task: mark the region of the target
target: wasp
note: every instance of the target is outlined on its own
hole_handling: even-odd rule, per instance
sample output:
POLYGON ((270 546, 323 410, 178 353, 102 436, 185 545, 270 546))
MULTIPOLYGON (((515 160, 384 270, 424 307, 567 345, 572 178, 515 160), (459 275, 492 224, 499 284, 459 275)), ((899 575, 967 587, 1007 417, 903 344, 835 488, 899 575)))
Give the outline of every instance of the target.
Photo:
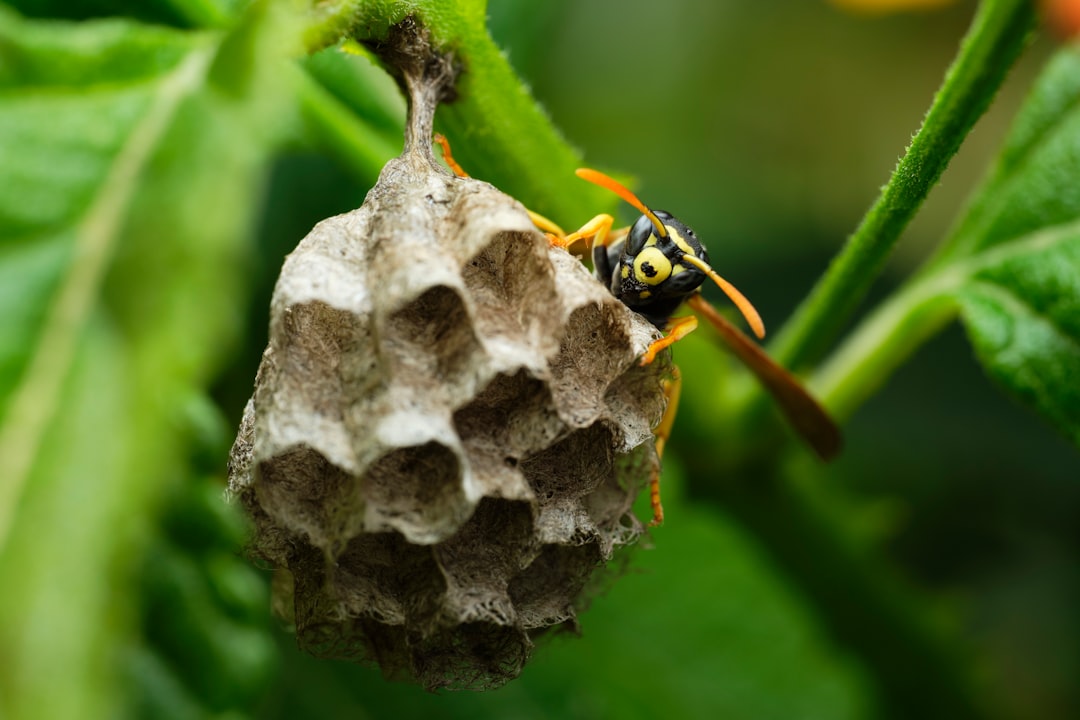
MULTIPOLYGON (((702 297, 701 287, 709 279, 734 303, 754 335, 761 339, 766 335, 763 321, 751 302, 735 287, 712 268, 707 251, 692 229, 669 212, 650 209, 620 182, 596 170, 581 168, 575 172, 582 179, 612 191, 642 214, 630 226, 613 231, 614 217, 599 213, 575 232, 566 233, 551 220, 530 211, 532 222, 546 234, 551 244, 569 250, 581 241, 591 247, 594 274, 614 296, 665 334, 651 343, 639 361, 643 365, 651 363, 659 353, 698 328, 698 314, 714 328, 728 348, 752 372, 776 400, 782 412, 805 442, 825 461, 834 458, 842 444, 840 432, 828 414, 795 376, 774 361, 762 348, 702 297), (674 317, 684 304, 697 314, 674 317)), ((677 367, 673 365, 670 379, 665 382, 666 407, 660 422, 654 431, 657 463, 650 481, 650 499, 654 526, 663 523, 664 515, 660 494, 659 462, 672 431, 683 381, 677 367)), ((435 135, 448 166, 459 176, 469 177, 452 156, 448 142, 442 135, 435 135)))

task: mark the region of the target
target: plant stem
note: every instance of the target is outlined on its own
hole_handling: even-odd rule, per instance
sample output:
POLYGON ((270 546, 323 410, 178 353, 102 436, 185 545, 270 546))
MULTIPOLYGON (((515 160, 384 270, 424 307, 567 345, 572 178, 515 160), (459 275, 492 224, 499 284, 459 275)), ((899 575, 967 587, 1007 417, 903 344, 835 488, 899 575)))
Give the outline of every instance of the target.
MULTIPOLYGON (((813 603, 835 637, 860 655, 872 672, 889 715, 905 717, 979 717, 984 715, 948 639, 931 627, 916 598, 880 567, 880 559, 862 555, 854 542, 779 468, 775 453, 759 446, 740 458, 736 475, 717 478, 716 466, 691 467, 692 492, 727 509, 761 542, 813 603)), ((892 247, 991 100, 1026 43, 1036 18, 1032 2, 1025 0, 984 0, 921 127, 885 188, 821 280, 771 346, 778 362, 797 369, 816 361, 856 308, 881 270, 892 247)), ((912 283, 870 317, 816 378, 815 384, 828 408, 842 417, 849 415, 901 362, 956 314, 949 292, 954 273, 934 273, 912 283)), ((735 410, 742 429, 758 426, 766 403, 765 393, 757 386, 738 398, 735 410)))
POLYGON ((1030 0, 984 0, 980 5, 972 25, 922 125, 885 188, 820 281, 770 347, 779 363, 797 369, 815 361, 854 311, 881 270, 896 241, 946 167, 977 119, 983 114, 1029 37, 1035 21, 1035 10, 1030 0))
POLYGON ((955 294, 975 279, 982 270, 999 266, 1008 261, 1063 245, 1080 235, 1080 220, 1045 228, 1009 242, 945 264, 935 257, 902 289, 861 322, 843 344, 811 378, 810 385, 837 420, 844 420, 871 394, 925 341, 957 316, 958 309, 955 294))
POLYGON ((838 422, 845 420, 919 347, 955 317, 957 307, 948 293, 958 273, 938 273, 910 285, 876 309, 814 375, 809 383, 816 395, 838 422))

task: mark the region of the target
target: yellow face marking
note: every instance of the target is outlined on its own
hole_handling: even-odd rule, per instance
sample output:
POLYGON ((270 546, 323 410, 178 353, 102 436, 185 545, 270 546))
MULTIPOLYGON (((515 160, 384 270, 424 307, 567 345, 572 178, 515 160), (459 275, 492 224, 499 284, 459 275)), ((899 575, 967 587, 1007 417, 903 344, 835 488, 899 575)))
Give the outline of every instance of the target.
POLYGON ((621 278, 625 279, 629 278, 630 273, 630 269, 627 265, 623 265, 621 271, 621 278))
POLYGON ((639 300, 640 299, 648 299, 652 294, 651 292, 647 290, 643 290, 638 293, 639 300))
POLYGON ((671 273, 672 277, 686 271, 688 269, 680 263, 673 266, 671 273))
POLYGON ((675 229, 670 226, 666 226, 670 235, 676 244, 683 252, 692 256, 697 256, 693 248, 675 229))
POLYGON ((634 259, 634 277, 641 283, 652 286, 658 285, 666 280, 670 275, 672 271, 671 263, 661 250, 655 247, 645 247, 634 259))

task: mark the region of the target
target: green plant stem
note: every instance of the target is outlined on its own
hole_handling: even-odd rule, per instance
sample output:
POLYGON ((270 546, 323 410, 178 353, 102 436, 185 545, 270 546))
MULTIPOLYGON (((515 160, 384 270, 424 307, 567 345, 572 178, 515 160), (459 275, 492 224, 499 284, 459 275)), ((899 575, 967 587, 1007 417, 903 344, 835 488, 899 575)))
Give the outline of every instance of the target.
POLYGON ((958 308, 955 296, 983 270, 995 267, 1010 260, 1056 247, 1075 238, 1080 232, 1080 221, 1046 228, 1011 242, 947 264, 932 258, 914 279, 861 322, 844 343, 812 377, 809 383, 816 395, 839 421, 847 418, 922 344, 957 316, 958 308))
MULTIPOLYGON (((984 714, 957 663, 959 653, 927 621, 916 598, 880 567, 880 560, 859 554, 856 544, 778 466, 775 455, 758 445, 740 458, 733 474, 716 478, 717 467, 691 468, 692 492, 731 511, 798 584, 837 639, 858 653, 869 666, 889 714, 901 717, 979 717, 984 714)), ((883 191, 830 267, 771 348, 780 363, 799 369, 815 361, 842 328, 883 267, 892 247, 1000 86, 1027 41, 1035 20, 1033 4, 1024 0, 984 0, 920 129, 883 191)), ((873 314, 821 371, 813 383, 829 409, 842 418, 848 416, 916 348, 952 318, 956 311, 948 291, 957 273, 940 273, 919 278, 873 314)), ((760 428, 768 398, 755 386, 736 399, 735 414, 742 432, 760 428)), ((705 446, 714 440, 705 424, 697 429, 705 446)), ((772 445, 778 436, 769 431, 766 444, 772 445)))
POLYGON ((980 5, 972 25, 922 125, 885 188, 820 281, 770 347, 780 364, 797 369, 815 361, 843 326, 879 274, 896 241, 946 167, 977 119, 982 115, 1027 42, 1035 21, 1035 10, 1030 0, 984 0, 980 5))
POLYGON ((911 284, 874 311, 814 375, 809 384, 820 401, 827 406, 835 419, 843 422, 885 382, 892 372, 911 356, 921 345, 956 317, 956 304, 949 295, 955 273, 945 275, 939 274, 911 284))

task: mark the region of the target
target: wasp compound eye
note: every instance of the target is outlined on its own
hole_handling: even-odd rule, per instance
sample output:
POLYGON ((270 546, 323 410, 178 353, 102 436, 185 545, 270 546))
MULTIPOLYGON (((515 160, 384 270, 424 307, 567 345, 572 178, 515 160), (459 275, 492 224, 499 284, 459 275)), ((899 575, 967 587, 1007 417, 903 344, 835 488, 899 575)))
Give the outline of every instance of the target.
POLYGON ((651 221, 643 214, 634 224, 631 228, 627 236, 626 243, 627 252, 632 255, 639 253, 646 245, 655 232, 655 228, 651 221))

